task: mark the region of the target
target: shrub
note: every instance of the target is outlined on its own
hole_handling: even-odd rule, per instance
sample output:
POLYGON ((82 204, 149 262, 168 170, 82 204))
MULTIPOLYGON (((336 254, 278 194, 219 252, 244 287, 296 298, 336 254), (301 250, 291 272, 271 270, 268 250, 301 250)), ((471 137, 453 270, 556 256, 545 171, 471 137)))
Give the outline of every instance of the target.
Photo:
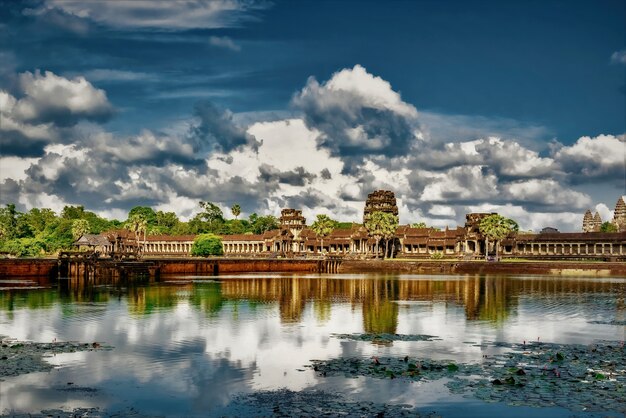
POLYGON ((436 260, 442 259, 444 255, 442 252, 437 251, 435 252, 430 254, 430 258, 436 260))
POLYGON ((196 256, 202 256, 221 255, 223 254, 223 250, 221 238, 215 235, 211 234, 201 234, 196 237, 192 246, 191 251, 191 255, 196 256))

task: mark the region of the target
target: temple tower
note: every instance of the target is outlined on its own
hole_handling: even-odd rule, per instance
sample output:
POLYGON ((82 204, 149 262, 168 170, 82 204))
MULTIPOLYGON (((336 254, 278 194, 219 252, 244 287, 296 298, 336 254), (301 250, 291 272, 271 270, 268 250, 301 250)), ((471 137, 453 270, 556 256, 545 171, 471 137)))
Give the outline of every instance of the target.
POLYGON ((596 212, 593 219, 592 226, 592 232, 600 232, 602 223, 602 220, 600 215, 599 212, 596 212))
POLYGON ((587 210, 584 215, 582 225, 582 230, 584 233, 593 232, 593 225, 594 219, 592 214, 590 210, 587 210))
POLYGON ((398 215, 398 209, 396 199, 394 194, 392 191, 378 190, 369 194, 365 204, 363 220, 364 224, 368 220, 372 213, 378 211, 387 213, 391 213, 396 216, 398 215))
POLYGON ((612 222, 616 227, 618 232, 626 231, 626 203, 624 202, 623 197, 620 197, 617 202, 614 212, 614 216, 612 222))
POLYGON ((290 209, 282 209, 280 219, 279 218, 281 232, 282 246, 281 250, 285 252, 299 252, 303 250, 302 243, 303 239, 299 236, 306 225, 306 219, 302 214, 302 210, 290 209))

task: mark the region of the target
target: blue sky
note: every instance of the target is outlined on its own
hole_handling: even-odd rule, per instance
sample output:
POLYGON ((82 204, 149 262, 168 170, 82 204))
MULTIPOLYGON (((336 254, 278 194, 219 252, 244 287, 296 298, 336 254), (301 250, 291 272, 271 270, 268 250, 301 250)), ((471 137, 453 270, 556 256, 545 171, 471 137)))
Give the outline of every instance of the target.
POLYGON ((624 136, 626 129, 626 7, 623 1, 387 1, 149 1, 83 2, 67 0, 36 0, 0 3, 0 118, 0 203, 16 202, 23 211, 37 205, 58 209, 64 204, 81 204, 104 215, 123 217, 130 207, 142 203, 188 216, 199 210, 198 200, 211 200, 226 208, 239 202, 246 213, 277 213, 282 206, 301 207, 309 218, 322 212, 343 220, 359 220, 365 195, 378 187, 393 189, 401 200, 401 223, 424 221, 439 226, 460 224, 469 210, 496 210, 517 219, 524 229, 537 229, 548 224, 576 231, 587 207, 608 218, 617 198, 625 193, 624 136))

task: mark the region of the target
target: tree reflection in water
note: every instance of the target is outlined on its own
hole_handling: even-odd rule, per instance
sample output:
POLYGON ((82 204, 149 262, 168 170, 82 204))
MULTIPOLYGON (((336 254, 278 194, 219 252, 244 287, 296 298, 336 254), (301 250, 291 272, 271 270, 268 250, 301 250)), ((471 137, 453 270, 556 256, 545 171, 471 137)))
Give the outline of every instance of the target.
MULTIPOLYGON (((233 277, 191 281, 183 277, 158 283, 145 279, 122 280, 113 278, 95 280, 67 279, 56 282, 43 279, 25 281, 19 286, 4 285, 0 295, 0 309, 9 313, 17 309, 34 309, 49 308, 56 304, 66 305, 65 315, 77 315, 70 306, 77 302, 106 303, 112 299, 126 299, 130 313, 134 315, 148 315, 157 310, 172 310, 182 301, 210 316, 218 315, 226 305, 230 305, 235 315, 240 303, 245 303, 248 310, 259 304, 278 304, 281 323, 299 323, 308 304, 312 304, 313 314, 320 325, 330 320, 333 303, 349 303, 363 311, 363 329, 369 333, 396 333, 398 324, 398 301, 446 302, 464 306, 466 319, 492 322, 496 326, 503 323, 517 308, 519 297, 554 298, 565 295, 577 294, 583 297, 598 293, 611 293, 619 295, 619 283, 597 279, 573 279, 549 277, 517 278, 498 276, 413 276, 409 278, 393 275, 364 275, 356 278, 336 276, 314 277, 291 276, 239 278, 233 277)), ((623 318, 626 311, 623 296, 615 302, 616 316, 623 318)))

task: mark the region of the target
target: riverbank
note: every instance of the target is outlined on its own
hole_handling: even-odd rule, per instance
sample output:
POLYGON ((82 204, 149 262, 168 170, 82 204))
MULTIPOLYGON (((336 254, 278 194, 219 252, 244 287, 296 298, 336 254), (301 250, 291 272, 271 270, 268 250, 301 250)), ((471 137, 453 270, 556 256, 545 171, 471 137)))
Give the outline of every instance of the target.
MULTIPOLYGON (((626 262, 545 261, 506 260, 499 262, 443 260, 356 260, 332 259, 332 269, 329 268, 329 261, 315 258, 229 258, 225 257, 203 258, 173 258, 145 259, 140 262, 115 262, 108 260, 100 260, 103 269, 124 268, 132 269, 134 263, 149 263, 153 272, 157 271, 159 275, 213 275, 239 273, 267 273, 271 272, 318 273, 331 272, 351 274, 356 273, 449 274, 507 274, 614 277, 626 276, 626 262)), ((33 259, 0 259, 0 278, 29 277, 46 277, 55 278, 59 276, 59 262, 55 259, 45 258, 33 259)))
POLYGON ((538 261, 524 261, 520 260, 495 262, 475 261, 431 260, 416 261, 410 260, 344 260, 339 268, 339 273, 393 273, 416 274, 491 274, 557 275, 570 276, 592 276, 605 277, 626 276, 626 263, 620 262, 538 261))

